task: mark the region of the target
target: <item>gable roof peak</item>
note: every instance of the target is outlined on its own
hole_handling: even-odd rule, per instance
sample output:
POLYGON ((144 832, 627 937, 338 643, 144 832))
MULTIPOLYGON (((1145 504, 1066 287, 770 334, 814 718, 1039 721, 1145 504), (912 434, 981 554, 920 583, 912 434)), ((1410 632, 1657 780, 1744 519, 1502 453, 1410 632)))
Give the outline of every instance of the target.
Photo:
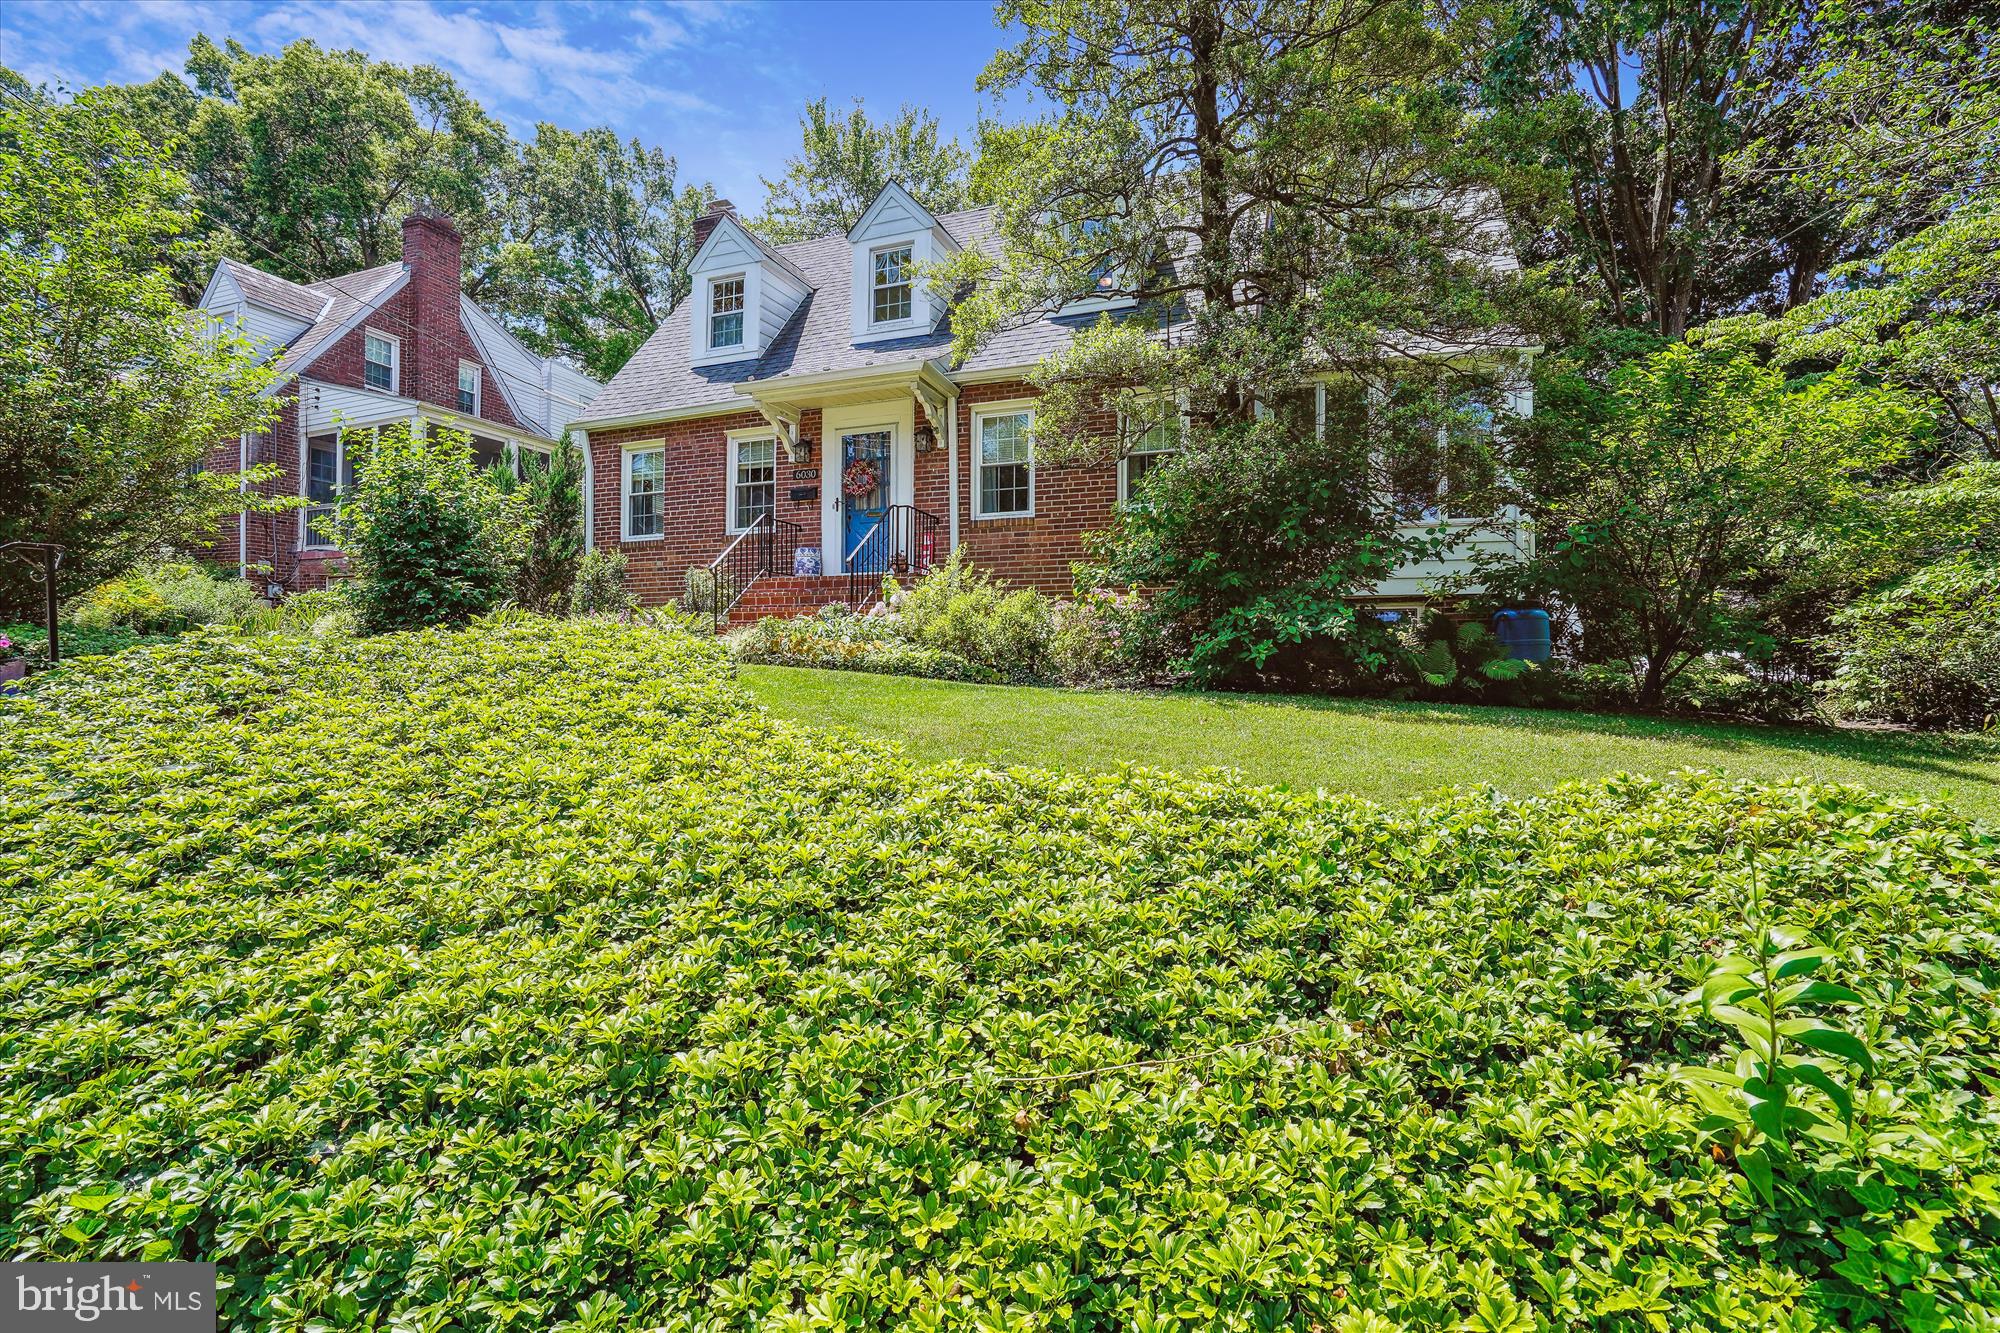
POLYGON ((846 236, 851 242, 874 221, 879 213, 895 206, 914 216, 922 226, 942 229, 942 225, 934 214, 895 180, 891 180, 885 183, 861 215, 847 231, 846 236))
POLYGON ((728 238, 755 251, 759 256, 794 279, 808 290, 813 290, 813 284, 795 263, 753 231, 734 212, 720 214, 688 265, 689 272, 700 272, 712 250, 728 238))

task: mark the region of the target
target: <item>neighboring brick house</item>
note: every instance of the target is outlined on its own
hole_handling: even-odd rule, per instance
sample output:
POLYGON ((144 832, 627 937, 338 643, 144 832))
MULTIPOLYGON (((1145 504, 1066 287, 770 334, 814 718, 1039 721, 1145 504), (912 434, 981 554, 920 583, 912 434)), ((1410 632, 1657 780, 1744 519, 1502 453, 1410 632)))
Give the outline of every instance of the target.
POLYGON ((593 399, 601 386, 561 361, 537 356, 461 293, 462 237, 449 219, 421 211, 404 221, 402 261, 310 284, 295 283, 234 260, 222 261, 205 290, 200 308, 267 347, 285 376, 273 391, 282 409, 268 428, 219 447, 205 463, 211 471, 232 472, 261 463, 277 463, 282 475, 261 488, 268 494, 306 497, 308 507, 283 513, 239 515, 227 521, 209 554, 254 579, 290 591, 321 586, 343 563, 318 523, 353 476, 378 428, 394 423, 462 429, 472 437, 473 454, 483 462, 512 461, 517 468, 557 448, 567 426, 593 399))
MULTIPOLYGON (((747 587, 739 613, 802 611, 834 600, 868 601, 885 571, 920 570, 954 548, 1008 582, 1066 594, 1087 533, 1104 528, 1150 460, 1143 437, 1117 462, 1059 468, 1036 465, 1029 435, 1036 393, 1026 379, 1031 367, 1118 303, 1092 297, 998 335, 962 362, 951 358, 948 302, 909 270, 963 248, 994 244, 989 209, 934 215, 892 183, 848 232, 777 247, 759 240, 723 205, 702 221, 708 233, 691 265, 692 292, 573 425, 587 440, 586 528, 591 545, 625 551, 632 585, 646 604, 666 602, 685 592, 690 569, 727 568, 726 590, 747 587)), ((1451 559, 1402 570, 1374 591, 1385 600, 1420 599, 1428 579, 1464 566, 1463 548, 1451 559)), ((1470 521, 1462 547, 1527 540, 1516 514, 1470 521)), ((1324 388, 1314 410, 1324 420, 1324 388)))

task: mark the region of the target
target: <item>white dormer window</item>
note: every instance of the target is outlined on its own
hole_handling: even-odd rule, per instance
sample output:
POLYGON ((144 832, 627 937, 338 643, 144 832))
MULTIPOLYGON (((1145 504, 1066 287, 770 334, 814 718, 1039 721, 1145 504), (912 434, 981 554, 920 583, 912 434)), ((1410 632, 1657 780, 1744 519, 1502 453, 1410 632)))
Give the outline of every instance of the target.
POLYGON ((911 274, 912 246, 905 244, 872 251, 872 291, 871 324, 901 323, 910 319, 913 310, 911 274))
POLYGON ((714 280, 710 287, 709 322, 709 347, 716 350, 742 346, 744 339, 745 283, 741 275, 714 280))

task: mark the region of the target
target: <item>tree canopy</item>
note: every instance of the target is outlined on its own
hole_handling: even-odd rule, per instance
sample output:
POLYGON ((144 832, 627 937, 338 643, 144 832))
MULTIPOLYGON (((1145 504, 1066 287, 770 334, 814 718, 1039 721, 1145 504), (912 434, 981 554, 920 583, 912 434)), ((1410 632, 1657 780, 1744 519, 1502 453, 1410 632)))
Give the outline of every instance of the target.
POLYGON ((933 213, 959 211, 973 202, 968 180, 969 154, 953 139, 943 139, 936 116, 906 104, 887 121, 872 121, 859 99, 844 116, 830 109, 829 99, 823 96, 808 102, 800 118, 801 147, 778 179, 762 178, 768 195, 764 213, 751 225, 775 244, 798 241, 851 228, 886 184, 896 182, 933 213))
MULTIPOLYGON (((9 91, 0 95, 0 385, 0 541, 58 542, 67 548, 59 590, 68 595, 115 576, 170 543, 207 541, 218 519, 253 502, 234 474, 207 474, 199 465, 214 446, 265 423, 273 407, 261 392, 273 379, 244 340, 187 310, 160 260, 186 246, 185 182, 114 105, 89 93, 62 104, 9 91)), ((18 564, 0 562, 0 612, 19 614, 37 601, 18 564)))

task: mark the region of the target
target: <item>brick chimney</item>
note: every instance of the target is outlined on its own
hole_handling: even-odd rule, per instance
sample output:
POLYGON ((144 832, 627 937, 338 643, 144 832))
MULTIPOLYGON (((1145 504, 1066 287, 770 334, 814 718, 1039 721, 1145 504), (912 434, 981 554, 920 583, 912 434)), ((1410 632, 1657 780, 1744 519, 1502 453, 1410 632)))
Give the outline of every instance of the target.
POLYGON ((410 270, 409 294, 413 337, 407 341, 402 351, 403 395, 446 406, 456 403, 459 350, 464 341, 458 306, 462 280, 462 236, 448 215, 421 208, 408 216, 402 224, 403 260, 410 270))
POLYGON ((692 233, 694 249, 698 251, 724 216, 734 216, 737 210, 731 201, 725 198, 718 198, 710 206, 708 210, 695 221, 692 233))

